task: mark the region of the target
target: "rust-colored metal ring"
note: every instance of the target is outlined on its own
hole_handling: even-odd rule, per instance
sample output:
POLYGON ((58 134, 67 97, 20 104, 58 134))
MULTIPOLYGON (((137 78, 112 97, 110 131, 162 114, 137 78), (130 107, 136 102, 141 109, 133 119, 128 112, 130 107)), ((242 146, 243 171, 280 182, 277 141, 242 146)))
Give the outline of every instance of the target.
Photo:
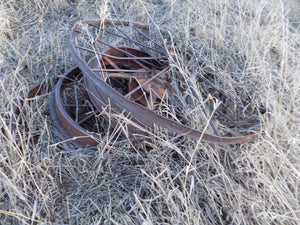
MULTIPOLYGON (((62 104, 61 99, 61 94, 65 88, 65 86, 73 81, 73 79, 78 78, 82 75, 81 71, 78 67, 74 67, 63 74, 61 78, 54 80, 54 84, 57 80, 57 83, 53 92, 50 96, 50 101, 49 103, 51 116, 55 124, 58 128, 66 137, 70 138, 74 138, 77 144, 82 145, 80 146, 90 145, 94 146, 98 145, 101 141, 96 135, 91 133, 76 123, 65 110, 62 104)), ((43 90, 50 88, 50 86, 47 86, 47 82, 43 82, 36 85, 32 86, 29 90, 26 95, 22 96, 18 102, 15 106, 13 110, 13 116, 11 120, 12 127, 12 131, 15 131, 17 128, 17 119, 20 114, 22 108, 26 99, 30 99, 35 97, 39 95, 43 90)))
POLYGON ((61 99, 61 95, 65 88, 67 84, 72 82, 76 78, 82 77, 81 71, 78 67, 74 67, 68 71, 59 79, 57 83, 54 91, 50 97, 50 109, 52 118, 56 125, 64 135, 70 138, 74 138, 78 144, 83 145, 89 145, 96 146, 101 142, 99 138, 76 123, 71 117, 65 110, 62 104, 61 99))
MULTIPOLYGON (((84 25, 88 26, 92 23, 100 27, 108 23, 115 23, 117 26, 118 21, 103 19, 105 20, 89 20, 80 22, 75 25, 72 30, 69 41, 70 50, 76 63, 83 73, 94 86, 104 104, 108 105, 110 104, 113 109, 120 112, 125 111, 129 112, 134 122, 136 121, 145 129, 152 129, 156 126, 167 129, 170 135, 175 135, 186 136, 204 142, 216 144, 237 144, 246 142, 254 139, 259 134, 257 133, 251 134, 247 136, 233 137, 220 137, 205 133, 164 117, 125 97, 115 90, 108 84, 93 69, 82 57, 79 50, 86 50, 85 48, 75 45, 75 33, 84 25)), ((96 54, 101 54, 100 52, 91 50, 96 54)), ((139 26, 133 23, 132 23, 133 26, 139 26)), ((127 26, 131 23, 127 22, 127 26)), ((136 57, 132 58, 136 60, 136 57)))

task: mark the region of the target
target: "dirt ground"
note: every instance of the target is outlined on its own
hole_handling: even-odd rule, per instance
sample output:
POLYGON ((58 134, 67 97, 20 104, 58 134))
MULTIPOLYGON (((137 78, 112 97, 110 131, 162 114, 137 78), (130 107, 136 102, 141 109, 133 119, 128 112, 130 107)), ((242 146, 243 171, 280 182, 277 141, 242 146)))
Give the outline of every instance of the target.
MULTIPOLYGON (((300 2, 295 0, 279 1, 211 0, 47 0, 0 0, 0 199, 0 224, 201 224, 300 224, 300 97, 300 35, 299 28, 300 2), (213 133, 200 107, 210 100, 207 92, 209 88, 198 83, 197 76, 203 69, 208 69, 216 74, 213 84, 240 103, 246 103, 254 109, 262 107, 266 114, 259 114, 255 126, 243 118, 239 123, 256 131, 261 130, 259 136, 251 142, 235 145, 216 145, 199 142, 185 137, 179 138, 169 137, 158 129, 148 139, 136 141, 125 137, 115 149, 111 147, 119 134, 107 132, 102 136, 103 142, 95 148, 78 146, 65 138, 53 122, 49 113, 49 97, 51 91, 46 92, 25 103, 14 130, 16 122, 13 111, 18 99, 28 91, 29 87, 44 80, 52 80, 76 65, 69 51, 68 40, 71 29, 76 22, 85 19, 110 17, 150 24, 162 28, 170 37, 164 43, 192 56, 188 61, 182 54, 170 56, 170 63, 173 69, 171 86, 181 121, 191 127, 213 133), (189 81, 193 83, 195 92, 202 98, 194 100, 189 81)), ((242 130, 230 127, 222 117, 212 119, 222 135, 242 135, 242 130)), ((214 98, 216 103, 222 99, 214 98)))

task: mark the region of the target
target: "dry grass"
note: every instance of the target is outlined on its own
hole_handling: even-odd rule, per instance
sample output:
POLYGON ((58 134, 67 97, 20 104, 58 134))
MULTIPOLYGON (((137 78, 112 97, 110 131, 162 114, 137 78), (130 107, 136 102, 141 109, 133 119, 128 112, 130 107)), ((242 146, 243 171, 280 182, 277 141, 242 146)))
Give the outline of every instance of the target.
MULTIPOLYGON (((49 0, 0 0, 0 87, 0 126, 2 130, 0 137, 0 224, 234 224, 300 224, 300 135, 300 75, 300 35, 296 25, 290 26, 287 16, 288 9, 281 3, 269 4, 263 1, 256 1, 152 0, 117 1, 49 0), (48 94, 36 98, 36 104, 32 108, 26 104, 21 118, 27 121, 28 127, 20 126, 16 135, 11 132, 11 119, 14 100, 25 92, 31 84, 60 75, 74 64, 70 55, 67 43, 67 35, 75 22, 82 19, 117 15, 121 18, 153 23, 168 27, 176 47, 190 52, 196 60, 191 69, 179 60, 174 60, 174 64, 187 76, 192 77, 201 69, 195 62, 202 59, 208 66, 219 71, 222 77, 217 86, 239 100, 250 98, 253 105, 263 105, 270 111, 269 116, 259 117, 264 131, 258 139, 250 143, 236 146, 222 146, 197 143, 188 139, 174 140, 157 133, 150 147, 145 148, 143 143, 133 145, 125 141, 122 148, 113 150, 108 147, 109 137, 95 150, 87 148, 80 148, 65 141, 53 124, 48 114, 48 94)), ((187 115, 187 120, 193 127, 204 128, 205 121, 195 119, 194 115, 202 114, 199 107, 185 105, 184 98, 181 103, 187 113, 194 109, 199 111, 187 115)))

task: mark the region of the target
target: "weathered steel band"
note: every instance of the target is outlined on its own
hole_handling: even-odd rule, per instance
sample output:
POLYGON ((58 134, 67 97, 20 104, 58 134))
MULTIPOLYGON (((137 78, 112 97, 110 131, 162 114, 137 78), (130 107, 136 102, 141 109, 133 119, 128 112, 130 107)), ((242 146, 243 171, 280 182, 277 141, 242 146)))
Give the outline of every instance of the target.
POLYGON ((68 84, 74 81, 73 80, 82 76, 81 71, 78 67, 74 67, 65 73, 58 81, 53 92, 50 97, 50 110, 52 118, 56 125, 63 134, 69 138, 73 138, 78 144, 83 145, 89 145, 96 146, 101 142, 97 136, 92 134, 82 127, 75 122, 65 110, 62 104, 61 99, 61 95, 66 87, 67 83, 68 84))
MULTIPOLYGON (((218 144, 234 144, 243 143, 253 139, 258 135, 256 134, 252 134, 247 136, 235 137, 219 137, 212 135, 196 130, 172 120, 163 117, 139 104, 128 99, 115 90, 102 79, 97 73, 93 72, 91 67, 84 61, 80 54, 76 49, 73 41, 75 32, 79 28, 84 24, 94 23, 100 26, 104 24, 110 23, 115 23, 116 26, 120 21, 108 19, 110 20, 88 20, 75 24, 72 30, 69 40, 69 45, 71 53, 76 63, 79 67, 85 76, 97 87, 97 91, 99 91, 102 99, 107 103, 109 101, 113 106, 117 105, 120 109, 128 111, 134 118, 136 120, 143 124, 147 129, 153 129, 155 125, 167 129, 170 133, 183 136, 187 136, 194 139, 209 143, 218 144)), ((142 27, 144 30, 144 26, 134 23, 133 26, 142 27)), ((123 24, 130 25, 128 21, 123 21, 123 24)))

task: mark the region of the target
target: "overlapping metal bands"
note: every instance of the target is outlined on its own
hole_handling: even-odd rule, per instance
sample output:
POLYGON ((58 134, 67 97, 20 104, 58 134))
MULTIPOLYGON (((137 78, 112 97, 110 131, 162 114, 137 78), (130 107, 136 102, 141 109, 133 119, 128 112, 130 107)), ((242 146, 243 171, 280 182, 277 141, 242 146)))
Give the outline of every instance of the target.
MULTIPOLYGON (((237 137, 222 137, 202 132, 158 114, 155 110, 164 100, 168 91, 168 75, 170 68, 168 57, 168 51, 164 48, 167 32, 153 26, 112 19, 105 19, 101 20, 87 20, 76 23, 69 38, 69 45, 71 53, 78 67, 71 69, 58 79, 54 91, 51 95, 50 106, 52 117, 59 128, 67 137, 74 137, 83 144, 96 145, 101 142, 100 135, 81 126, 77 119, 72 118, 65 109, 62 99, 63 93, 69 85, 75 85, 74 80, 84 79, 83 88, 87 98, 92 102, 95 111, 102 112, 102 117, 115 127, 120 122, 117 116, 109 117, 110 113, 126 115, 129 121, 126 125, 126 131, 129 136, 146 136, 158 127, 165 129, 170 136, 185 136, 208 143, 219 144, 234 144, 243 143, 254 139, 258 133, 237 137)), ((29 91, 28 97, 32 97, 39 92, 29 91)), ((85 120, 83 113, 81 120, 85 120)))

